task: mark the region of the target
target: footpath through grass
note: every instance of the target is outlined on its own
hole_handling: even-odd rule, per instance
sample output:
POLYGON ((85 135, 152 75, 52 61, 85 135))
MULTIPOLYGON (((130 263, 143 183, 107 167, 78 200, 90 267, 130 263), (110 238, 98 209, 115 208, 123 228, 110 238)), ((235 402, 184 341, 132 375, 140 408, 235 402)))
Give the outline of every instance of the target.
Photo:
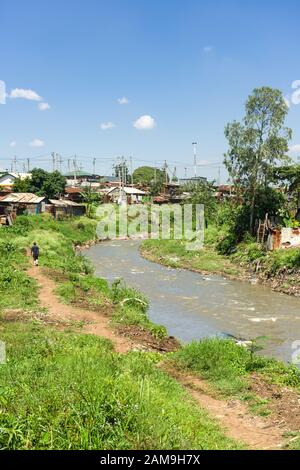
POLYGON ((34 241, 38 243, 40 250, 40 266, 48 269, 49 274, 59 281, 58 293, 66 303, 83 304, 88 308, 103 310, 109 309, 113 323, 117 326, 135 326, 143 330, 147 330, 156 339, 163 339, 168 336, 165 328, 150 321, 147 315, 149 302, 142 294, 133 288, 128 288, 121 280, 114 282, 111 287, 106 280, 97 278, 93 274, 93 267, 88 259, 75 251, 75 247, 95 239, 97 220, 89 219, 85 217, 56 221, 46 214, 42 216, 19 217, 13 227, 0 227, 0 309, 37 308, 38 299, 36 282, 26 275, 26 269, 29 265, 29 260, 26 253, 34 241))
POLYGON ((178 384, 154 365, 160 358, 158 354, 132 352, 125 355, 114 354, 110 342, 94 336, 55 331, 35 323, 19 324, 1 322, 1 338, 7 344, 7 363, 0 366, 0 448, 5 449, 193 449, 238 449, 239 445, 224 436, 216 423, 194 404, 178 384))

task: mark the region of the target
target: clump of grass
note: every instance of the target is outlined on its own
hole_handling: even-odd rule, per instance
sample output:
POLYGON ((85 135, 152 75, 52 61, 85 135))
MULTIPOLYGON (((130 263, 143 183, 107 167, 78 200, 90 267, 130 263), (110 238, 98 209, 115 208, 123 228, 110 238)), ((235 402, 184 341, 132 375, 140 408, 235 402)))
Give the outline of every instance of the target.
POLYGON ((211 382, 216 389, 226 395, 236 395, 246 391, 249 386, 249 378, 251 373, 255 371, 263 375, 266 380, 280 385, 297 387, 300 391, 300 372, 295 365, 286 365, 278 360, 255 355, 252 350, 236 344, 233 340, 214 338, 210 338, 197 342, 195 341, 185 346, 171 356, 178 366, 188 370, 192 370, 211 382))
POLYGON ((80 449, 84 450, 113 449, 234 449, 242 447, 224 436, 215 421, 190 401, 181 387, 167 375, 156 367, 152 356, 144 353, 130 353, 126 355, 119 355, 113 352, 110 342, 91 335, 56 332, 49 328, 27 323, 23 324, 7 324, 1 331, 1 338, 6 342, 8 362, 0 368, 1 411, 0 448, 14 450, 29 449, 80 449))

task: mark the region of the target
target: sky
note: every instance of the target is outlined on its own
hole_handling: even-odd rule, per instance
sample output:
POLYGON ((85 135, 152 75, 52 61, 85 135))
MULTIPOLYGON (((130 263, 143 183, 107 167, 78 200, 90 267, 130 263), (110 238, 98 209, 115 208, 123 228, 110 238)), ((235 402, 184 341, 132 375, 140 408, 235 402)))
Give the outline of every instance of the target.
MULTIPOLYGON (((149 164, 161 165, 164 160, 168 161, 171 172, 176 167, 178 176, 193 176, 193 142, 197 142, 198 174, 217 179, 227 144, 224 135, 224 126, 233 119, 242 119, 246 98, 255 87, 268 86, 280 89, 290 104, 287 125, 292 128, 291 154, 296 160, 300 152, 300 93, 299 30, 300 4, 299 0, 253 0, 249 2, 233 0, 206 1, 194 0, 43 0, 0 0, 0 169, 11 168, 11 161, 16 155, 18 168, 22 170, 27 157, 31 165, 51 168, 50 152, 57 152, 63 158, 62 169, 67 170, 67 162, 76 156, 78 164, 88 171, 92 170, 92 159, 96 157, 96 172, 111 175, 113 162, 119 157, 133 158, 133 167, 149 164)), ((221 167, 221 179, 225 183, 227 173, 221 167)))

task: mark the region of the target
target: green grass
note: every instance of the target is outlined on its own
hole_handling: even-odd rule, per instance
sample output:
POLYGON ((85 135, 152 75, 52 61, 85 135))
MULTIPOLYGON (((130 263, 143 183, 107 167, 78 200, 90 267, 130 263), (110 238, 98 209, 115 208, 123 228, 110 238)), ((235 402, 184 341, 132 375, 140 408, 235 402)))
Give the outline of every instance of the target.
POLYGON ((186 370, 191 370, 210 382, 218 391, 227 396, 238 395, 244 394, 247 390, 249 386, 249 378, 251 373, 255 371, 262 375, 265 380, 275 383, 281 386, 288 386, 293 387, 300 391, 300 371, 296 366, 290 365, 286 365, 279 361, 251 354, 249 350, 242 346, 237 345, 233 340, 227 340, 215 338, 211 338, 197 342, 195 341, 183 347, 171 356, 177 366, 186 370))
POLYGON ((149 331, 157 339, 162 339, 168 336, 165 328, 150 321, 147 315, 149 301, 139 292, 133 288, 129 288, 120 280, 109 286, 106 280, 93 276, 93 268, 91 262, 85 257, 75 252, 74 247, 78 245, 94 239, 96 235, 96 220, 92 220, 85 217, 60 221, 53 220, 48 214, 40 216, 29 216, 19 217, 13 227, 0 228, 0 268, 0 309, 11 308, 35 308, 38 304, 38 295, 36 283, 24 272, 29 265, 29 261, 26 255, 26 250, 31 247, 33 241, 37 242, 40 248, 40 266, 48 268, 50 273, 55 276, 62 276, 57 292, 65 303, 83 304, 90 309, 110 309, 113 322, 116 326, 120 325, 129 326, 133 325, 149 331), (13 287, 14 296, 10 295, 13 287))
POLYGON ((156 354, 131 352, 124 356, 114 353, 109 341, 92 336, 57 331, 35 324, 1 323, 1 339, 6 342, 8 363, 0 366, 0 448, 5 449, 193 449, 234 449, 242 447, 224 436, 217 424, 196 406, 176 382, 155 366, 160 357, 156 354))
POLYGON ((242 271, 238 266, 233 264, 228 257, 220 255, 211 245, 205 245, 200 251, 190 251, 186 250, 185 242, 180 240, 147 240, 142 243, 141 248, 141 254, 148 258, 161 263, 161 264, 175 268, 181 268, 190 269, 205 273, 212 273, 236 276, 242 271))

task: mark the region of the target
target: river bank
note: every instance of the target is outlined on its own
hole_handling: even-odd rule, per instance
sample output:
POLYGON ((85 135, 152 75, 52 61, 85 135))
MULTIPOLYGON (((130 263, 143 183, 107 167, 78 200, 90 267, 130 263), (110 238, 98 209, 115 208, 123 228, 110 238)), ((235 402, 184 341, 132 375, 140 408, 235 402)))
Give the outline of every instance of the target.
MULTIPOLYGON (((1 436, 0 447, 11 449, 97 449, 101 448, 122 449, 197 449, 278 448, 290 444, 283 434, 295 431, 286 417, 284 426, 278 427, 278 411, 272 411, 272 418, 261 416, 254 420, 246 399, 242 414, 240 404, 235 411, 229 403, 232 399, 243 400, 253 371, 257 371, 261 379, 277 383, 279 388, 290 387, 297 394, 299 378, 296 370, 277 361, 262 358, 253 362, 252 353, 230 340, 209 340, 199 343, 204 350, 199 354, 184 347, 175 348, 184 355, 177 356, 146 344, 139 338, 128 340, 116 326, 136 325, 160 341, 169 336, 165 329, 149 318, 149 301, 139 290, 113 279, 111 285, 105 278, 94 276, 92 264, 83 256, 75 254, 74 246, 84 245, 95 236, 95 222, 84 218, 61 222, 36 216, 20 218, 14 228, 0 232, 1 275, 0 280, 1 339, 7 344, 7 363, 0 368, 0 384, 5 388, 7 400, 2 404, 1 436), (191 389, 186 381, 187 374, 196 374, 188 381, 195 384, 204 371, 211 373, 205 377, 211 385, 205 395, 207 401, 201 401, 204 393, 194 390, 191 398, 191 389), (29 262, 25 250, 36 240, 41 248, 40 268, 28 268, 29 262), (265 439, 264 427, 269 425, 277 428, 271 439, 265 439), (225 417, 220 419, 217 412, 222 404, 228 406, 225 417), (178 367, 176 379, 167 369, 175 362, 178 367), (219 390, 222 396, 209 400, 219 390), (208 361, 202 369, 201 361, 204 357, 208 361), (230 414, 235 420, 226 419, 230 414)), ((259 400, 259 393, 251 393, 251 403, 262 416, 268 412, 259 400)), ((101 248, 109 249, 104 244, 95 246, 90 250, 101 248)), ((132 276, 143 278, 136 270, 132 276)), ((293 439, 293 447, 299 444, 293 439)), ((288 401, 291 412, 292 401, 288 401)), ((106 275, 112 272, 106 268, 106 275)))
POLYGON ((189 252, 184 249, 184 243, 180 241, 168 240, 163 241, 151 240, 147 240, 142 243, 140 247, 140 254, 150 261, 174 268, 186 269, 195 272, 206 275, 212 274, 221 275, 230 279, 243 280, 253 284, 259 283, 268 287, 275 291, 300 298, 300 271, 296 268, 290 268, 281 263, 276 271, 272 273, 269 268, 268 263, 272 257, 275 258, 276 254, 270 254, 268 259, 262 255, 256 259, 249 259, 243 252, 243 248, 232 256, 227 256, 219 254, 212 245, 206 246, 199 252, 189 252))

